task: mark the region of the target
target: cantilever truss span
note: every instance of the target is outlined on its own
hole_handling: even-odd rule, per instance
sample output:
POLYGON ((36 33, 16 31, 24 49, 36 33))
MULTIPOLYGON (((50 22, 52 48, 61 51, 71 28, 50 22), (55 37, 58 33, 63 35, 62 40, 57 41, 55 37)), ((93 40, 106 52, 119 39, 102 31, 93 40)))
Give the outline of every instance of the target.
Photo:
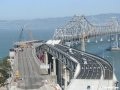
POLYGON ((70 20, 72 21, 70 21, 64 26, 60 28, 57 28, 55 32, 54 33, 53 39, 68 40, 79 40, 81 38, 92 37, 101 35, 112 34, 120 33, 120 25, 117 20, 118 19, 114 19, 112 23, 105 25, 94 25, 89 22, 86 18, 85 16, 75 16, 70 20))

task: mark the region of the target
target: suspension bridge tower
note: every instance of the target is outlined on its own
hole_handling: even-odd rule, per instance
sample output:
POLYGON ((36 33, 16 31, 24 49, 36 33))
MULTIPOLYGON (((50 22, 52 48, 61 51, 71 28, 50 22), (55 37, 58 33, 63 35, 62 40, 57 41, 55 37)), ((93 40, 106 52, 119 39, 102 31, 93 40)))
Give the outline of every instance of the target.
POLYGON ((81 50, 81 51, 85 51, 85 32, 82 33, 82 38, 80 39, 81 41, 81 48, 80 46, 81 50))

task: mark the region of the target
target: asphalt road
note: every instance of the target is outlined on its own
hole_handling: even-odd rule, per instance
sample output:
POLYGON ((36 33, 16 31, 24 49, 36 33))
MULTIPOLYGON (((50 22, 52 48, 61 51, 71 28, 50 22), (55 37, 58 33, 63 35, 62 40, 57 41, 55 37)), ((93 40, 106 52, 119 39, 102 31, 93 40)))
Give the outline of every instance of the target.
POLYGON ((70 48, 66 46, 59 45, 55 45, 55 47, 59 49, 60 50, 61 50, 66 53, 75 58, 80 63, 81 69, 81 70, 77 78, 80 79, 100 79, 102 77, 105 79, 112 79, 113 77, 113 69, 109 62, 108 62, 103 59, 93 55, 81 52, 77 50, 73 49, 70 50, 70 48))
POLYGON ((32 52, 32 48, 23 48, 23 51, 18 51, 18 70, 20 74, 20 78, 23 80, 19 80, 18 83, 18 88, 25 89, 23 90, 32 89, 37 89, 41 87, 41 81, 45 78, 43 77, 42 77, 41 73, 42 75, 42 73, 40 69, 40 68, 39 64, 36 63, 37 62, 40 63, 37 61, 35 62, 35 60, 32 52))

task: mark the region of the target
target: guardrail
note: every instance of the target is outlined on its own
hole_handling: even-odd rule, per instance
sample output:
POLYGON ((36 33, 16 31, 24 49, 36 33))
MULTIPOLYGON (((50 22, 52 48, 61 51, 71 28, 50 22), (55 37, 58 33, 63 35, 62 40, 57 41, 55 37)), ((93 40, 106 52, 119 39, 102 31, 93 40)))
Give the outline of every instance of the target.
MULTIPOLYGON (((41 49, 44 51, 46 51, 52 55, 56 58, 62 63, 66 65, 67 68, 73 72, 76 72, 74 74, 74 78, 76 78, 80 72, 80 63, 73 57, 57 48, 52 45, 43 44, 38 47, 35 48, 38 49, 36 48, 41 49)), ((102 70, 102 74, 104 77, 105 80, 105 75, 106 71, 104 65, 102 64, 104 64, 108 65, 111 72, 110 73, 110 77, 106 79, 112 79, 113 77, 113 70, 112 66, 109 62, 102 58, 93 54, 88 53, 86 52, 80 51, 73 49, 73 50, 77 51, 77 52, 85 55, 95 59, 96 60, 98 61, 101 66, 102 70)), ((61 45, 62 46, 68 48, 69 48, 69 47, 61 45)))
POLYGON ((52 55, 56 58, 62 63, 70 70, 73 72, 74 72, 74 74, 73 78, 77 78, 78 74, 79 76, 80 70, 80 63, 74 58, 62 51, 58 49, 52 45, 50 45, 44 44, 38 47, 39 49, 40 47, 52 55))
MULTIPOLYGON (((108 79, 112 79, 113 77, 113 68, 111 64, 105 59, 98 56, 97 55, 88 53, 83 51, 78 50, 71 48, 77 52, 81 53, 82 54, 93 58, 97 60, 97 62, 99 62, 102 66, 102 72, 105 79, 107 78, 108 79), (110 69, 111 73, 110 77, 106 76, 108 77, 105 77, 105 72, 106 74, 105 67, 104 66, 106 63, 109 67, 109 71, 110 69), (100 62, 104 62, 104 65, 102 63, 100 62)), ((69 47, 61 45, 59 45, 65 47, 69 49, 69 47)))

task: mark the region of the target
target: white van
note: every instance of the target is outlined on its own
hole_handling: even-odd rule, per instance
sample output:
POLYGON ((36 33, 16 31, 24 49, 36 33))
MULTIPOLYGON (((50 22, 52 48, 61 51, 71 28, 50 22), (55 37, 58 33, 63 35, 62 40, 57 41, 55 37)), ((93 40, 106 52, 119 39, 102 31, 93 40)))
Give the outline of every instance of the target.
POLYGON ((83 60, 84 64, 87 64, 87 61, 84 57, 83 60))
POLYGON ((72 54, 73 54, 72 50, 73 49, 69 48, 69 52, 72 54))

